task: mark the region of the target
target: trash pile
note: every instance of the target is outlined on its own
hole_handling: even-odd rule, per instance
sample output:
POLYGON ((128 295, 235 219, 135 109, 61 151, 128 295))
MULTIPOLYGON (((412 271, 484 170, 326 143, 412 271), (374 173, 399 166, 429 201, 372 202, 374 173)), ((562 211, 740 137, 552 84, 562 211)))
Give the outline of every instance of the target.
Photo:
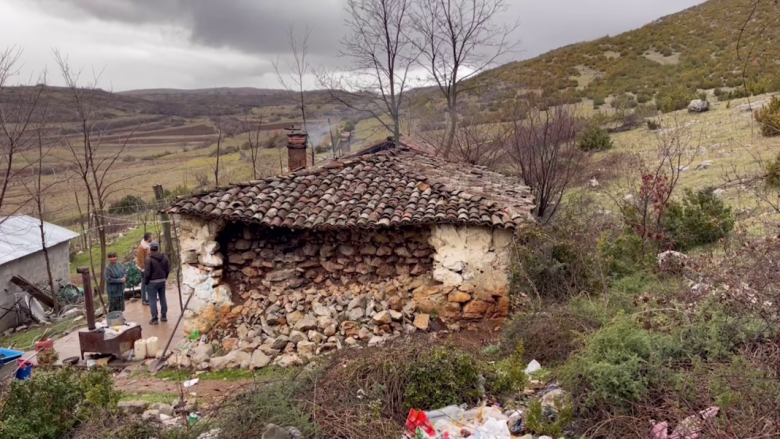
MULTIPOLYGON (((404 439, 511 439, 515 438, 530 439, 537 437, 543 439, 548 436, 535 436, 527 432, 524 424, 526 407, 521 405, 516 407, 503 407, 499 404, 489 404, 485 402, 481 405, 470 408, 466 405, 452 405, 440 409, 427 411, 410 410, 405 426, 404 439)), ((522 394, 540 399, 545 415, 553 418, 557 416, 557 402, 565 396, 565 392, 555 383, 546 385, 534 379, 522 394)), ((527 366, 524 373, 531 375, 540 371, 542 366, 534 359, 527 366)))
POLYGON ((450 406, 440 409, 427 412, 411 410, 406 422, 404 438, 415 439, 441 438, 446 439, 472 438, 477 439, 509 439, 513 437, 510 425, 523 424, 519 412, 513 413, 511 418, 502 412, 501 408, 497 406, 487 406, 483 405, 469 410, 456 406, 450 406))

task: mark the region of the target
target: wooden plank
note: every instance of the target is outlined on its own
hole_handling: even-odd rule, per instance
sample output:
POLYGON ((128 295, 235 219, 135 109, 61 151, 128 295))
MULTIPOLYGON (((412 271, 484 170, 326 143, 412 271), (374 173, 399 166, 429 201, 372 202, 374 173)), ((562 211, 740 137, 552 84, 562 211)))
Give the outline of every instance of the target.
POLYGON ((51 296, 47 294, 41 290, 36 286, 30 282, 23 278, 19 276, 14 276, 10 279, 12 283, 18 286, 23 290, 28 293, 35 298, 40 302, 45 305, 51 308, 54 308, 54 301, 51 296))

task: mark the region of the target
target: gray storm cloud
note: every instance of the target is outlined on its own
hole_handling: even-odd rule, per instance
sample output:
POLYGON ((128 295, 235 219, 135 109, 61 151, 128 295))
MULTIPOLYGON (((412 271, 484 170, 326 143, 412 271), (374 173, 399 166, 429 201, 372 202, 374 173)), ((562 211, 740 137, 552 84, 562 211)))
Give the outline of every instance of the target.
POLYGON ((309 53, 318 58, 333 57, 343 33, 343 2, 339 0, 286 0, 282 1, 260 0, 228 0, 224 1, 210 0, 36 0, 39 4, 71 7, 71 16, 76 19, 80 17, 131 24, 173 24, 188 30, 191 43, 209 47, 234 49, 246 53, 266 55, 283 55, 289 51, 287 36, 288 29, 291 24, 302 30, 307 25, 313 28, 315 33, 309 43, 309 53))
MULTIPOLYGON (((176 58, 177 72, 184 71, 190 79, 185 83, 191 87, 209 87, 222 84, 241 85, 246 81, 266 75, 263 84, 273 86, 271 60, 289 55, 288 28, 293 22, 299 31, 309 25, 312 29, 309 51, 310 64, 332 68, 342 66, 349 61, 336 56, 346 29, 344 24, 346 0, 23 0, 36 8, 35 14, 54 16, 68 21, 76 32, 86 29, 94 22, 123 24, 125 30, 137 27, 139 32, 170 32, 189 44, 194 59, 183 62, 176 58), (236 53, 255 58, 258 62, 226 63, 222 69, 219 58, 228 59, 236 53)), ((698 0, 507 0, 507 11, 495 19, 500 22, 520 24, 512 38, 520 42, 520 51, 506 55, 500 62, 529 58, 562 46, 628 31, 657 19, 703 2, 698 0)), ((132 68, 159 67, 161 60, 150 54, 164 52, 145 46, 141 51, 150 53, 149 60, 133 60, 132 68)), ((126 88, 139 81, 129 73, 117 72, 117 78, 126 88)), ((57 42, 57 36, 47 34, 43 29, 31 39, 57 42)), ((123 49, 132 53, 137 44, 130 38, 122 43, 123 49)), ((169 73, 166 83, 173 82, 175 73, 169 73)), ((102 61, 97 57, 89 62, 100 65, 102 61)), ((91 43, 86 41, 83 51, 88 52, 91 43)), ((14 41, 23 46, 27 45, 25 41, 14 41)), ((143 78, 149 83, 153 78, 143 78)))

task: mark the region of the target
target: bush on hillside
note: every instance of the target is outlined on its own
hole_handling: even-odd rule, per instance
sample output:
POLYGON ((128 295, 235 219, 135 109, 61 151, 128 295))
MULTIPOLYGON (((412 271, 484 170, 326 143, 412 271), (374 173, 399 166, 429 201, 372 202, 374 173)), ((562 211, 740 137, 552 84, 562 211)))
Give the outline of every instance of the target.
POLYGON ((667 113, 680 110, 687 108, 691 101, 697 97, 695 94, 684 88, 679 87, 677 88, 666 89, 659 91, 656 101, 658 109, 664 113, 667 113))
POLYGON ((651 120, 648 120, 647 122, 647 126, 648 130, 653 131, 660 129, 661 125, 659 122, 651 120))
POLYGON ((630 410, 631 406, 647 397, 651 389, 670 382, 672 377, 669 367, 673 357, 677 356, 679 350, 669 336, 655 333, 644 329, 630 317, 624 315, 616 318, 614 322, 589 337, 584 348, 565 365, 561 372, 564 387, 580 398, 580 409, 586 411, 600 407, 610 406, 618 413, 624 413, 630 410))
POLYGON ((145 201, 138 197, 133 195, 127 195, 114 203, 110 204, 109 209, 109 214, 116 215, 126 215, 139 212, 143 212, 149 208, 145 201))
POLYGON ((764 181, 767 186, 771 188, 776 188, 780 187, 780 153, 776 158, 766 164, 764 169, 765 175, 764 181))
POLYGON ((760 125, 762 135, 768 137, 780 135, 780 98, 773 96, 770 102, 762 108, 757 110, 754 115, 755 119, 760 125))
POLYGON ((585 292, 595 292, 603 289, 601 263, 598 259, 599 254, 591 250, 596 247, 592 241, 599 238, 589 233, 591 228, 586 226, 585 222, 574 215, 564 212, 555 222, 545 227, 535 226, 523 228, 518 237, 518 244, 515 249, 515 263, 512 270, 512 290, 535 296, 540 300, 561 299, 569 297, 585 292))
POLYGON ((8 439, 60 439, 90 417, 115 408, 120 394, 114 390, 111 372, 106 369, 97 369, 86 372, 70 368, 62 368, 50 371, 38 370, 30 379, 22 381, 12 381, 10 390, 2 399, 0 414, 0 437, 8 439))
POLYGON ((605 98, 602 96, 594 96, 593 99, 593 109, 597 109, 606 103, 605 98))
POLYGON ((716 242, 730 233, 734 226, 735 221, 731 209, 713 192, 713 188, 707 188, 699 191, 686 190, 682 202, 672 202, 668 207, 664 221, 668 236, 676 249, 683 251, 702 245, 716 242))
POLYGON ((578 142, 578 146, 581 150, 586 152, 597 151, 603 151, 611 149, 613 146, 613 142, 608 132, 596 124, 589 124, 589 125, 580 136, 578 142))

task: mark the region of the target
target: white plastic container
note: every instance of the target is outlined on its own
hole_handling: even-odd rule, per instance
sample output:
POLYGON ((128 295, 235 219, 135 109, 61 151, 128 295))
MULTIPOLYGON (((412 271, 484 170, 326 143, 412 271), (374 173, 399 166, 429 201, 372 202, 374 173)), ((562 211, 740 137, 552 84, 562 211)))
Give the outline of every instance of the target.
POLYGON ((149 358, 155 358, 157 354, 158 348, 158 338, 156 337, 151 337, 146 340, 146 356, 149 358))
POLYGON ((141 359, 146 358, 147 351, 147 347, 146 340, 142 339, 140 339, 135 341, 134 346, 134 357, 137 358, 141 359))

